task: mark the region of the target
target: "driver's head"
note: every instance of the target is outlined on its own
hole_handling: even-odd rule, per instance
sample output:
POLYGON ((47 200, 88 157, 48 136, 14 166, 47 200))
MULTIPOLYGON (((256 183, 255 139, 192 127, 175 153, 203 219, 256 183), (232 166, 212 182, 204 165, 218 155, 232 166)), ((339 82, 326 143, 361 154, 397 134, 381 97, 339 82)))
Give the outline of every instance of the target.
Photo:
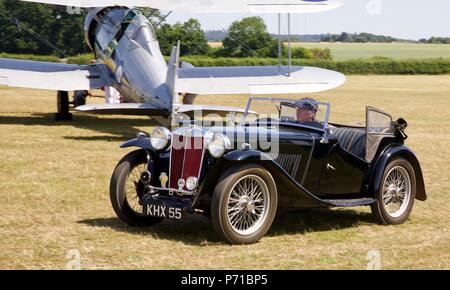
POLYGON ((316 117, 316 114, 318 110, 318 105, 317 101, 311 98, 304 98, 294 103, 297 109, 297 121, 302 123, 307 122, 314 122, 316 117))

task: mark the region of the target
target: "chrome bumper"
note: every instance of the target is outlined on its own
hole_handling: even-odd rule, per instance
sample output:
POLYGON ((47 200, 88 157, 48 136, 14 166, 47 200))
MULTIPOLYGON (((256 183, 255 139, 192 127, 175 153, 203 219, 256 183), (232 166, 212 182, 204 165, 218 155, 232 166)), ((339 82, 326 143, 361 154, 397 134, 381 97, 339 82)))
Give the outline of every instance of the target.
POLYGON ((148 185, 148 188, 152 191, 164 191, 169 193, 169 195, 173 195, 175 193, 184 196, 195 196, 197 193, 197 191, 190 191, 177 189, 169 188, 157 187, 148 185))

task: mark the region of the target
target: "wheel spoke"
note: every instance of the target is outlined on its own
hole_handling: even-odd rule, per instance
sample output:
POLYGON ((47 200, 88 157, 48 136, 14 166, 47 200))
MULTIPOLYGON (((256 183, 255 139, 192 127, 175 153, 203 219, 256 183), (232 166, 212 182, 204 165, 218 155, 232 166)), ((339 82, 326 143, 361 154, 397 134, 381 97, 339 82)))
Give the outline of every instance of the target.
POLYGON ((228 199, 227 208, 227 212, 229 223, 235 231, 241 234, 249 234, 255 231, 263 224, 269 204, 269 191, 263 179, 255 175, 250 175, 242 178, 233 186, 228 199))
POLYGON ((138 190, 143 190, 144 186, 140 182, 141 174, 147 170, 147 166, 146 162, 138 164, 131 168, 129 173, 125 184, 124 191, 125 199, 132 211, 141 216, 143 207, 140 203, 140 198, 143 194, 143 192, 138 192, 138 190))
POLYGON ((386 176, 384 184, 382 200, 383 200, 384 207, 388 214, 393 217, 398 217, 402 215, 405 211, 408 205, 409 201, 411 197, 411 182, 410 177, 408 172, 405 168, 401 166, 397 166, 390 170, 386 176))

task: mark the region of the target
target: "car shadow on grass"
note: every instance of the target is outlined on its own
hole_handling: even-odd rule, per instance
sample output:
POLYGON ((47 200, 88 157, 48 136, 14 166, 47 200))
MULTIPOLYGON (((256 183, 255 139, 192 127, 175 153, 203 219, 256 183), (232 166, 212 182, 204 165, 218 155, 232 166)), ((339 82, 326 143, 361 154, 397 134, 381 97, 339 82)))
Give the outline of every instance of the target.
MULTIPOLYGON (((278 213, 276 218, 271 228, 266 236, 273 237, 284 235, 292 235, 316 232, 335 231, 355 227, 366 224, 372 224, 375 222, 371 214, 347 209, 332 210, 326 209, 315 209, 306 211, 285 211, 278 213)), ((130 227, 117 218, 103 218, 91 219, 79 221, 79 223, 95 227, 107 227, 122 232, 140 234, 148 234, 160 239, 172 240, 182 242, 189 245, 203 246, 213 244, 225 244, 225 242, 215 233, 211 223, 206 217, 190 215, 181 223, 176 221, 166 220, 160 224, 153 227, 142 228, 130 227)))
POLYGON ((372 214, 351 209, 313 209, 309 210, 299 210, 285 211, 278 213, 271 228, 268 233, 268 236, 275 236, 288 234, 303 234, 313 232, 321 232, 341 230, 368 224, 373 224, 375 221, 372 214))
POLYGON ((179 241, 189 245, 203 245, 211 243, 219 243, 223 242, 217 237, 209 220, 205 217, 197 215, 190 215, 182 222, 166 220, 155 226, 151 227, 133 227, 129 226, 116 217, 91 219, 78 221, 79 223, 94 227, 109 228, 121 232, 132 233, 139 235, 150 235, 157 239, 179 241))
POLYGON ((100 117, 89 115, 79 114, 81 115, 74 115, 74 121, 55 121, 53 113, 36 113, 29 116, 0 116, 0 125, 12 125, 35 126, 46 126, 50 127, 69 126, 76 128, 89 130, 103 134, 110 134, 107 136, 64 136, 65 139, 85 141, 112 141, 114 142, 127 140, 135 137, 135 133, 139 130, 135 127, 151 127, 157 125, 157 123, 149 118, 128 118, 124 117, 116 118, 107 116, 100 117))

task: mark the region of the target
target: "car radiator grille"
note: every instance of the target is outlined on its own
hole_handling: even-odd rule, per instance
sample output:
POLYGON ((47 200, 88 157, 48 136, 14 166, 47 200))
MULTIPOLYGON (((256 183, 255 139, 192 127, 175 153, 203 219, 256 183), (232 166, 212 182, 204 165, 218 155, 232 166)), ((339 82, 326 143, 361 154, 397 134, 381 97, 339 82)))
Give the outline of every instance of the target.
MULTIPOLYGON (((172 146, 170 160, 169 187, 175 189, 179 189, 178 182, 181 178, 185 180, 189 177, 194 177, 199 178, 200 176, 203 159, 205 153, 204 138, 202 137, 190 137, 174 134, 172 138, 172 146)), ((186 188, 180 188, 183 190, 186 188)))

